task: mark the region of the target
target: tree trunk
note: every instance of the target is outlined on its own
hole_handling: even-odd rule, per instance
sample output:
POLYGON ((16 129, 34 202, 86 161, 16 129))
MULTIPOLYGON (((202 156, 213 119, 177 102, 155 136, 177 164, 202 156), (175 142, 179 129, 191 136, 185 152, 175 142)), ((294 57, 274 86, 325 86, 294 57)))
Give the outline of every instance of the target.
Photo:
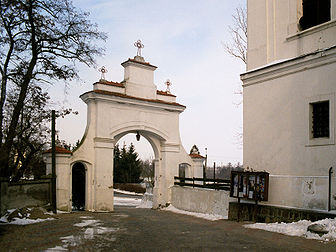
POLYGON ((9 166, 9 162, 10 154, 13 144, 13 140, 15 136, 17 126, 20 115, 21 109, 22 111, 24 105, 24 101, 26 96, 29 84, 33 77, 33 71, 37 62, 37 49, 35 29, 34 18, 32 10, 33 6, 32 7, 32 2, 29 2, 29 7, 28 14, 29 22, 31 30, 31 35, 32 57, 22 82, 19 97, 17 102, 14 108, 6 139, 4 143, 0 148, 0 176, 7 177, 11 177, 11 172, 9 166))

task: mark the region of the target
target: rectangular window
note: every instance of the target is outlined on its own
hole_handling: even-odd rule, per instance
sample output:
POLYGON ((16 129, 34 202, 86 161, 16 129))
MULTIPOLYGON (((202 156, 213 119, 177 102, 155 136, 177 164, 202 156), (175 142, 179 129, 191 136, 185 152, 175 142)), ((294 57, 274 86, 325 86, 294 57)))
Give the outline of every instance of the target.
POLYGON ((329 138, 330 134, 329 133, 329 100, 327 101, 312 103, 312 134, 313 138, 325 138, 325 137, 329 138))
POLYGON ((329 21, 330 21, 331 17, 330 13, 331 7, 331 0, 302 0, 302 4, 303 16, 301 17, 299 21, 301 29, 304 30, 323 23, 329 21))

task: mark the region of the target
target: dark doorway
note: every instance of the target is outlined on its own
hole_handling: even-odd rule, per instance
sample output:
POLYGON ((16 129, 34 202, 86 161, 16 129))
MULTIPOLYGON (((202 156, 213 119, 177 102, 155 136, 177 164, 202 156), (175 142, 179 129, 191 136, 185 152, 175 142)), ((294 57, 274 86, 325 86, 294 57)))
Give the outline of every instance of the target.
POLYGON ((83 164, 81 163, 76 163, 73 165, 72 172, 72 209, 76 211, 84 211, 85 209, 85 186, 86 182, 85 175, 85 168, 83 164))
MULTIPOLYGON (((179 164, 179 177, 181 178, 185 178, 186 176, 186 171, 188 164, 184 163, 180 163, 182 164, 179 164)), ((184 179, 180 179, 180 182, 185 182, 185 181, 184 179)))

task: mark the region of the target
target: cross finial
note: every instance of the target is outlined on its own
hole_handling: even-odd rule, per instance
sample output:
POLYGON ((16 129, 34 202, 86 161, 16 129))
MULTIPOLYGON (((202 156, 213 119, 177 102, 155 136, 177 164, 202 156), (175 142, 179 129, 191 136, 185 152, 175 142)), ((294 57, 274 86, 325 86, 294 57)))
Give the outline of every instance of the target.
POLYGON ((172 84, 168 78, 167 81, 165 83, 166 87, 167 85, 166 91, 169 95, 170 93, 170 87, 172 84))
POLYGON ((141 56, 141 49, 145 48, 144 47, 144 45, 142 44, 140 39, 138 40, 134 43, 135 48, 136 46, 137 48, 137 56, 141 56))
POLYGON ((97 70, 100 72, 101 72, 101 79, 104 80, 105 80, 105 73, 109 72, 108 71, 105 67, 106 66, 103 66, 97 70))

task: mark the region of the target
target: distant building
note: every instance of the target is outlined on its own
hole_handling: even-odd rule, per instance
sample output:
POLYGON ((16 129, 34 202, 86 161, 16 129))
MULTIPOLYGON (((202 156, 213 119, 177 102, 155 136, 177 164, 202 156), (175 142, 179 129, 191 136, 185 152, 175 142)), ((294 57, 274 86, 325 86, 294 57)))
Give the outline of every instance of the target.
POLYGON ((269 198, 267 204, 277 206, 286 206, 296 208, 324 210, 328 209, 328 175, 330 166, 335 168, 332 179, 331 204, 331 209, 336 209, 336 179, 335 112, 336 72, 336 0, 305 0, 259 1, 247 0, 248 18, 248 35, 247 72, 241 75, 243 83, 244 105, 243 119, 244 147, 244 165, 259 171, 265 170, 270 173, 269 198))

